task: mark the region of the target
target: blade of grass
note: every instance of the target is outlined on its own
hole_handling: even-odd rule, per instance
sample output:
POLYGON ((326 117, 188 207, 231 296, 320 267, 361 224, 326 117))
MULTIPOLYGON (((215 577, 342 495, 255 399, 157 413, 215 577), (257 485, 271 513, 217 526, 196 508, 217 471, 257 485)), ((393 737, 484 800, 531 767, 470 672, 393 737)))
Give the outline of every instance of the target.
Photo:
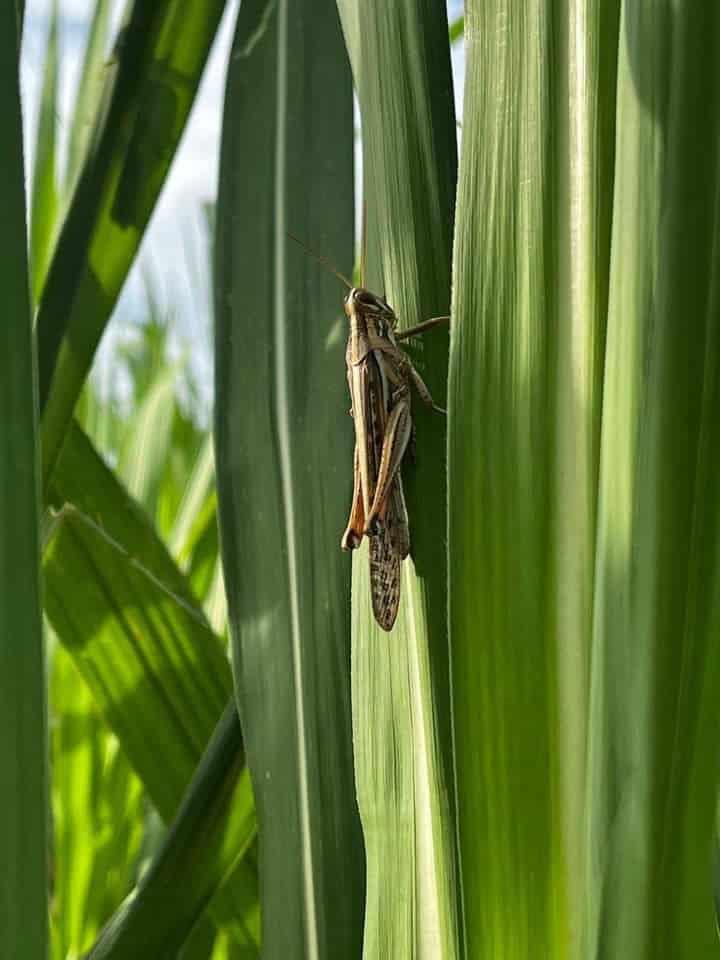
POLYGON ((593 678, 589 843, 592 854, 588 911, 588 954, 666 960, 680 956, 710 958, 720 956, 712 891, 713 842, 717 793, 720 597, 718 486, 720 468, 718 427, 720 323, 720 185, 718 147, 720 12, 713 4, 692 9, 651 4, 623 9, 618 70, 618 133, 603 432, 593 678))
POLYGON ((242 799, 248 777, 244 762, 242 736, 236 704, 233 697, 225 709, 184 797, 182 805, 157 857, 144 875, 134 893, 118 910, 89 954, 88 960, 134 960, 139 956, 151 956, 158 960, 174 958, 226 873, 254 837, 254 824, 244 817, 242 799))
POLYGON ((37 130, 32 185, 30 243, 31 259, 31 283, 34 302, 38 300, 51 255, 56 233, 58 210, 58 199, 56 157, 57 152, 56 131, 57 126, 59 73, 58 36, 59 13, 58 0, 53 0, 44 59, 44 74, 37 130))
POLYGON ((175 410, 175 383, 177 375, 176 367, 168 365, 160 370, 145 392, 124 433, 124 442, 120 448, 118 471, 130 494, 137 500, 154 516, 159 493, 161 477, 171 451, 171 434, 175 410))
POLYGON ((38 456, 36 372, 31 323, 19 69, 19 24, 16 4, 0 4, 0 114, 4 119, 0 136, 0 287, 3 299, 3 318, 0 328, 0 725, 0 794, 3 800, 0 834, 2 869, 0 876, 0 924, 3 952, 19 960, 45 960, 48 951, 47 768, 45 683, 39 569, 39 460, 38 456))
MULTIPOLYGON (((404 471, 413 546, 411 559, 404 563, 400 617, 390 639, 376 626, 370 610, 367 555, 363 549, 353 566, 353 718, 358 795, 368 858, 368 902, 365 927, 364 956, 456 957, 457 942, 451 802, 452 785, 446 617, 445 514, 445 428, 441 417, 428 413, 415 401, 417 463, 404 471)), ((361 109, 370 237, 376 233, 381 261, 369 265, 404 326, 448 311, 450 295, 450 261, 456 168, 456 141, 446 4, 411 0, 390 4, 342 0, 339 4, 353 64, 361 109)), ((442 328, 429 335, 411 352, 438 405, 444 406, 448 337, 442 328)))
POLYGON ((194 534, 197 521, 203 511, 215 486, 214 456, 212 435, 208 433, 197 456, 180 505, 177 511, 169 542, 170 550, 178 562, 186 561, 196 538, 194 534))
POLYGON ((553 389, 558 335, 557 318, 555 161, 553 138, 560 129, 553 99, 563 66, 553 75, 551 5, 535 0, 516 7, 504 0, 468 0, 465 14, 467 70, 454 268, 449 404, 449 601, 458 820, 466 956, 567 957, 569 930, 561 806, 560 753, 557 747, 557 660, 553 627, 553 389))
POLYGON ((57 642, 52 649, 51 686, 50 690, 53 834, 53 915, 56 938, 52 955, 60 960, 73 956, 80 957, 91 947, 99 930, 133 886, 134 872, 142 838, 143 790, 115 737, 104 724, 90 692, 63 646, 57 642))
POLYGON ((352 86, 336 12, 330 1, 247 0, 240 8, 227 81, 217 215, 215 439, 223 562, 227 588, 236 689, 258 808, 263 921, 263 955, 268 958, 358 957, 361 949, 364 866, 353 784, 349 696, 348 563, 339 550, 339 537, 350 496, 351 429, 339 412, 347 410, 343 370, 342 289, 287 237, 292 232, 348 270, 353 256, 352 86), (247 150, 247 130, 254 130, 253 149, 247 150))
MULTIPOLYGON (((230 671, 221 642, 212 634, 185 579, 158 538, 146 514, 130 498, 75 424, 69 435, 55 474, 52 500, 61 511, 61 520, 45 553, 46 611, 55 631, 70 653, 163 819, 168 823, 174 816, 182 796, 232 688, 230 671)), ((254 909, 246 891, 256 889, 257 879, 250 866, 241 859, 233 876, 213 900, 212 917, 227 926, 236 941, 247 942, 247 936, 258 937, 251 920, 248 933, 238 918, 254 909)), ((254 818, 250 792, 245 798, 245 816, 254 818)))
POLYGON ((161 0, 151 5, 137 1, 131 6, 117 41, 111 65, 107 65, 103 101, 75 193, 59 237, 42 296, 37 319, 40 395, 43 424, 43 482, 46 489, 85 378, 166 176, 196 92, 200 77, 225 5, 224 0, 201 0, 189 7, 180 0, 161 0))
MULTIPOLYGON (((607 726, 598 694, 606 666, 596 640, 592 676, 596 708, 588 719, 592 630, 605 620, 622 645, 635 642, 624 629, 631 570, 622 559, 607 581, 605 531, 597 543, 598 579, 595 587, 600 424, 614 438, 605 481, 615 522, 630 536, 625 509, 634 496, 634 417, 646 339, 628 310, 617 327, 605 362, 605 332, 609 298, 612 207, 608 202, 615 184, 615 141, 619 3, 570 4, 568 21, 555 19, 552 4, 529 4, 515 29, 505 30, 518 8, 500 2, 469 4, 466 13, 467 83, 458 218, 450 408, 450 602, 460 839, 468 952, 512 952, 512 956, 637 956, 635 941, 597 936, 605 891, 636 916, 637 899, 609 875, 603 817, 615 818, 620 802, 614 790, 632 763, 605 779, 599 770, 607 726), (488 758, 473 748, 478 741, 498 745, 488 758), (592 813, 589 833, 583 815, 586 802, 592 813), (478 631, 483 641, 483 658, 476 656, 478 631), (606 610, 602 598, 609 585, 613 592, 606 610), (590 878, 589 894, 577 878, 590 878)), ((626 220, 612 241, 613 257, 627 266, 629 298, 643 316, 651 303, 636 256, 656 225, 635 220, 640 204, 626 193, 626 220)), ((642 112, 618 116, 618 140, 637 137, 642 112)), ((612 669, 605 675, 610 686, 626 688, 626 670, 612 669)), ((628 174, 631 194, 646 178, 637 169, 628 174)), ((622 717, 626 736, 633 722, 630 708, 622 717)))
POLYGON ((71 196, 88 149, 95 115, 102 93, 103 77, 106 67, 106 53, 113 7, 113 0, 95 0, 93 16, 86 44, 72 116, 72 124, 68 147, 65 183, 66 196, 71 196))
POLYGON ((464 36, 465 19, 463 15, 459 15, 450 25, 449 30, 449 36, 450 44, 453 45, 464 36))

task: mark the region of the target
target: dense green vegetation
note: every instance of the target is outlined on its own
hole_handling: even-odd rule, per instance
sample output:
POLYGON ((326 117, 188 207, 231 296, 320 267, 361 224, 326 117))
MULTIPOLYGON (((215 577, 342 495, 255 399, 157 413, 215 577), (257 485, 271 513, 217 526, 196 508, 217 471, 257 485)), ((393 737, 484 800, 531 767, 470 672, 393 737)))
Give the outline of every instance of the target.
POLYGON ((188 271, 206 277, 215 297, 179 334, 173 309, 156 290, 163 254, 146 277, 143 313, 117 335, 109 366, 96 356, 169 171, 226 5, 220 0, 130 0, 116 35, 111 0, 96 0, 67 136, 59 128, 62 3, 53 3, 32 150, 23 144, 19 75, 22 3, 5 3, 0 14, 0 276, 4 293, 0 382, 0 766, 2 776, 0 954, 18 960, 99 958, 451 960, 698 960, 720 956, 713 890, 720 683, 720 323, 718 127, 720 12, 710 0, 669 7, 664 0, 467 0, 463 16, 449 24, 444 0, 242 0, 227 65, 217 198, 203 218, 188 271), (338 548, 351 494, 352 426, 347 414, 341 284, 289 239, 291 233, 352 275, 356 209, 364 210, 363 264, 369 286, 386 294, 404 327, 450 310, 452 323, 408 347, 447 419, 414 406, 416 456, 404 466, 413 551, 403 567, 401 614, 388 636, 371 617, 365 547, 350 561, 338 548), (216 403, 212 416, 192 353, 214 340, 216 403), (466 75, 462 117, 455 120, 451 44, 464 43, 466 75), (355 197, 356 145, 362 145, 362 199, 355 197), (353 129, 353 89, 362 129, 353 129))

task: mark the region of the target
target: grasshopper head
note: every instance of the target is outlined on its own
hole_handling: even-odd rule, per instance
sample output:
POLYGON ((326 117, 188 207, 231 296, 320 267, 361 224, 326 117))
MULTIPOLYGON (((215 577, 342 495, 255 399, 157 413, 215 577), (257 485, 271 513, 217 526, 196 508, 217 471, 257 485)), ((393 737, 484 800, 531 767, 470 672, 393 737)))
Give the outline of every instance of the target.
POLYGON ((373 316, 385 321, 394 327, 395 317, 394 312, 385 299, 376 295, 361 286, 350 290, 345 300, 345 311, 349 318, 355 313, 373 316))

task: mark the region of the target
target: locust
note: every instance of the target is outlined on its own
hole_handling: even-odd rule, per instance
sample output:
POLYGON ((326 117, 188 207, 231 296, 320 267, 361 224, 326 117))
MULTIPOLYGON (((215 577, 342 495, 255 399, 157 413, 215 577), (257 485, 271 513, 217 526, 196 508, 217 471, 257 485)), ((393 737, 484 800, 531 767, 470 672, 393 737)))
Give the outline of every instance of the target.
POLYGON ((318 255, 294 235, 288 235, 350 288, 343 304, 350 328, 345 357, 355 435, 352 501, 348 523, 341 539, 342 550, 358 549, 364 536, 368 538, 372 609, 376 620, 382 630, 391 631, 397 617, 401 587, 401 564, 410 552, 409 524, 402 482, 401 466, 414 432, 411 411, 411 386, 427 406, 441 413, 446 412, 435 405, 429 390, 412 362, 398 343, 450 321, 448 316, 434 317, 402 331, 397 330, 398 318, 384 296, 378 296, 362 286, 356 287, 326 258, 318 255))
POLYGON ((409 524, 402 483, 401 466, 413 433, 410 399, 412 385, 428 407, 444 413, 434 402, 424 381, 398 342, 425 332, 448 318, 436 317, 401 332, 397 331, 397 317, 387 300, 362 287, 351 287, 344 304, 351 328, 345 355, 355 434, 353 498, 348 523, 341 540, 342 549, 357 549, 364 536, 368 536, 372 608, 376 621, 383 630, 390 631, 395 622, 399 606, 402 562, 410 552, 409 524))

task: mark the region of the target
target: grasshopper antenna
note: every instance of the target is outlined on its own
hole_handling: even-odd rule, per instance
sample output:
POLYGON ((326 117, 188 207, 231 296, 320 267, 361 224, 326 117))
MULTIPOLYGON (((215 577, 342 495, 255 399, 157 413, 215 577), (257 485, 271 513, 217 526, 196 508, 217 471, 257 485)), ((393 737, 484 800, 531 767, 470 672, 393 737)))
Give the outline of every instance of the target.
POLYGON ((333 263, 327 258, 316 253, 299 238, 288 232, 287 235, 307 252, 311 256, 340 280, 352 291, 354 285, 341 273, 337 269, 333 263))

